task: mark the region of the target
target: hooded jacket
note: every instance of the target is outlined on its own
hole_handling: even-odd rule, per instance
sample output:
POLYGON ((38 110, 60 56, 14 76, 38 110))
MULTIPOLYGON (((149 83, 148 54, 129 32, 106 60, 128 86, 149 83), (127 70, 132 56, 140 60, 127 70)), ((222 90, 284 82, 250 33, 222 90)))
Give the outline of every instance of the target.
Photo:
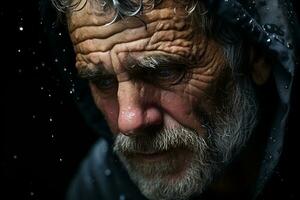
MULTIPOLYGON (((277 165, 281 155, 284 141, 286 126, 290 108, 290 99, 292 92, 293 81, 296 67, 299 63, 296 56, 299 47, 300 35, 298 22, 291 1, 287 0, 206 0, 205 2, 210 12, 223 19, 231 26, 235 26, 253 43, 261 47, 268 57, 273 59, 272 76, 265 86, 258 88, 258 93, 265 95, 268 89, 269 97, 267 101, 262 98, 262 103, 266 105, 262 110, 262 116, 260 120, 266 122, 263 126, 259 125, 259 132, 263 132, 263 136, 260 140, 263 145, 260 150, 260 160, 257 174, 254 183, 242 199, 255 199, 262 191, 277 165), (269 101, 272 98, 272 103, 268 107, 269 101)), ((71 184, 67 196, 67 200, 86 200, 145 199, 134 184, 131 181, 126 171, 116 156, 112 151, 112 139, 110 136, 109 130, 101 114, 94 104, 87 83, 78 79, 76 75, 73 58, 74 56, 67 32, 64 27, 57 19, 56 13, 49 0, 41 0, 41 12, 51 47, 54 51, 52 56, 59 59, 61 62, 54 65, 60 70, 67 89, 74 92, 73 98, 89 126, 94 130, 101 135, 99 141, 94 145, 89 154, 82 163, 77 174, 71 184), (73 69, 72 74, 66 74, 62 66, 68 66, 73 69), (55 50, 62 49, 63 53, 55 50)), ((254 135, 253 142, 257 139, 254 135)))

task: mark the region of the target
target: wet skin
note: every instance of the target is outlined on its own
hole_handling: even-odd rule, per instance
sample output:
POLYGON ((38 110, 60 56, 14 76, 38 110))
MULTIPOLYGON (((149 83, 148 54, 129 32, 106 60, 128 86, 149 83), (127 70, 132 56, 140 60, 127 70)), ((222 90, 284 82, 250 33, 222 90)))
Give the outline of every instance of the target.
POLYGON ((225 81, 228 81, 226 62, 223 56, 222 47, 213 40, 198 32, 191 23, 190 19, 177 13, 184 12, 182 6, 170 0, 166 0, 156 8, 143 14, 141 18, 144 22, 136 18, 128 18, 116 22, 110 25, 104 25, 111 21, 113 13, 109 14, 89 2, 82 10, 68 14, 68 24, 70 35, 76 55, 76 66, 80 74, 90 80, 90 87, 97 107, 102 111, 113 134, 124 134, 128 136, 134 136, 140 134, 145 134, 146 130, 152 127, 171 128, 181 125, 194 130, 202 136, 206 135, 201 112, 209 115, 215 112, 217 107, 222 101, 219 91, 226 87, 225 81), (158 58, 163 61, 159 63, 153 62, 151 66, 140 66, 147 60, 151 60, 151 57, 158 58), (176 13, 173 11, 176 6, 176 13), (144 23, 148 24, 146 28, 144 23))

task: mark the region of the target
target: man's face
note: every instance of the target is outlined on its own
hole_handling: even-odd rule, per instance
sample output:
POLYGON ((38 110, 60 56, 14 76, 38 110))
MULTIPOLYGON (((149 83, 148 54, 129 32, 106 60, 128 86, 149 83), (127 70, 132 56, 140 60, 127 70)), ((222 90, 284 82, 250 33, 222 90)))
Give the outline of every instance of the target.
POLYGON ((222 46, 213 40, 200 33, 185 14, 184 6, 171 0, 166 0, 150 11, 143 14, 140 18, 125 18, 107 26, 115 14, 88 0, 87 5, 81 10, 70 14, 68 20, 70 34, 76 54, 76 66, 81 75, 89 79, 91 91, 97 106, 103 113, 115 138, 115 150, 124 164, 133 180, 148 198, 171 198, 175 195, 180 195, 184 198, 196 192, 200 193, 211 180, 212 174, 216 171, 217 153, 221 149, 211 149, 219 144, 217 140, 212 140, 207 138, 219 138, 223 128, 233 114, 229 105, 233 104, 231 98, 235 92, 230 71, 227 65, 222 46), (228 109, 224 109, 224 105, 228 105, 228 109))

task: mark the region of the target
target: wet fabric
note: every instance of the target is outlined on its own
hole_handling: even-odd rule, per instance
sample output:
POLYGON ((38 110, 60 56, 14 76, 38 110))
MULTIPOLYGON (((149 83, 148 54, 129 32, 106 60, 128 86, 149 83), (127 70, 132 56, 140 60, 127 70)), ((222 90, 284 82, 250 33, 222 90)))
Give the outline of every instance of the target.
MULTIPOLYGON (((296 68, 299 64, 297 58, 300 40, 300 34, 299 25, 291 1, 286 0, 205 0, 209 12, 225 21, 231 26, 235 27, 252 42, 261 48, 273 60, 272 73, 272 79, 274 82, 276 96, 278 104, 273 109, 275 114, 271 116, 271 128, 264 133, 268 139, 265 146, 259 174, 252 196, 254 199, 263 189, 265 184, 272 174, 278 162, 282 152, 287 119, 290 108, 290 99, 292 92, 292 88, 296 68)), ((93 199, 126 199, 144 199, 137 189, 130 180, 125 170, 111 151, 111 146, 112 142, 108 128, 98 110, 95 106, 91 97, 87 83, 80 81, 74 74, 71 78, 75 84, 76 91, 74 95, 74 99, 88 124, 103 137, 93 148, 89 156, 83 163, 70 188, 69 197, 70 200, 93 199)), ((48 1, 41 0, 41 12, 45 22, 45 27, 50 41, 53 45, 53 49, 62 48, 72 49, 70 42, 66 44, 55 42, 59 40, 58 35, 59 24, 56 19, 56 15, 48 1)), ((55 55, 66 61, 65 65, 73 66, 74 62, 66 59, 69 58, 75 58, 71 50, 67 56, 55 55)), ((62 75, 66 83, 66 87, 73 87, 69 81, 70 77, 62 73, 62 75)), ((61 69, 63 64, 55 66, 61 69)), ((67 36, 63 39, 69 41, 67 36)))
POLYGON ((272 124, 272 128, 269 133, 269 141, 266 147, 264 159, 261 168, 260 176, 257 182, 257 187, 256 192, 257 194, 262 190, 265 183, 271 175, 279 160, 284 140, 284 135, 290 107, 290 100, 296 64, 298 64, 296 56, 298 52, 300 38, 299 25, 291 1, 283 0, 263 0, 259 1, 251 0, 242 0, 238 1, 232 0, 208 0, 207 5, 212 12, 221 17, 231 24, 240 28, 252 41, 260 46, 277 61, 272 68, 279 98, 279 102, 275 117, 272 124))

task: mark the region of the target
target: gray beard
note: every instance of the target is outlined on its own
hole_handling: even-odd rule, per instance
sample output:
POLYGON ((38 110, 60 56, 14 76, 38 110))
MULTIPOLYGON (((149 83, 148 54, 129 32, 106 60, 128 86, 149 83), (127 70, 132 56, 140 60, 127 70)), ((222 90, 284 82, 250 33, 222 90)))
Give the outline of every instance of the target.
POLYGON ((141 134, 135 137, 128 137, 122 134, 118 134, 115 141, 114 150, 126 168, 132 181, 137 185, 143 195, 152 200, 165 199, 186 199, 192 195, 197 194, 201 194, 205 189, 222 170, 228 164, 247 142, 256 124, 257 103, 255 93, 252 84, 249 80, 242 80, 235 88, 228 99, 227 103, 220 108, 209 122, 205 124, 206 134, 200 134, 183 126, 170 129, 164 129, 156 133, 141 134), (191 156, 183 162, 188 163, 182 172, 175 178, 171 178, 170 174, 174 173, 183 163, 179 163, 176 154, 171 155, 169 159, 149 165, 142 162, 136 162, 128 156, 133 153, 142 152, 159 152, 177 148, 185 149, 191 152, 191 156))

